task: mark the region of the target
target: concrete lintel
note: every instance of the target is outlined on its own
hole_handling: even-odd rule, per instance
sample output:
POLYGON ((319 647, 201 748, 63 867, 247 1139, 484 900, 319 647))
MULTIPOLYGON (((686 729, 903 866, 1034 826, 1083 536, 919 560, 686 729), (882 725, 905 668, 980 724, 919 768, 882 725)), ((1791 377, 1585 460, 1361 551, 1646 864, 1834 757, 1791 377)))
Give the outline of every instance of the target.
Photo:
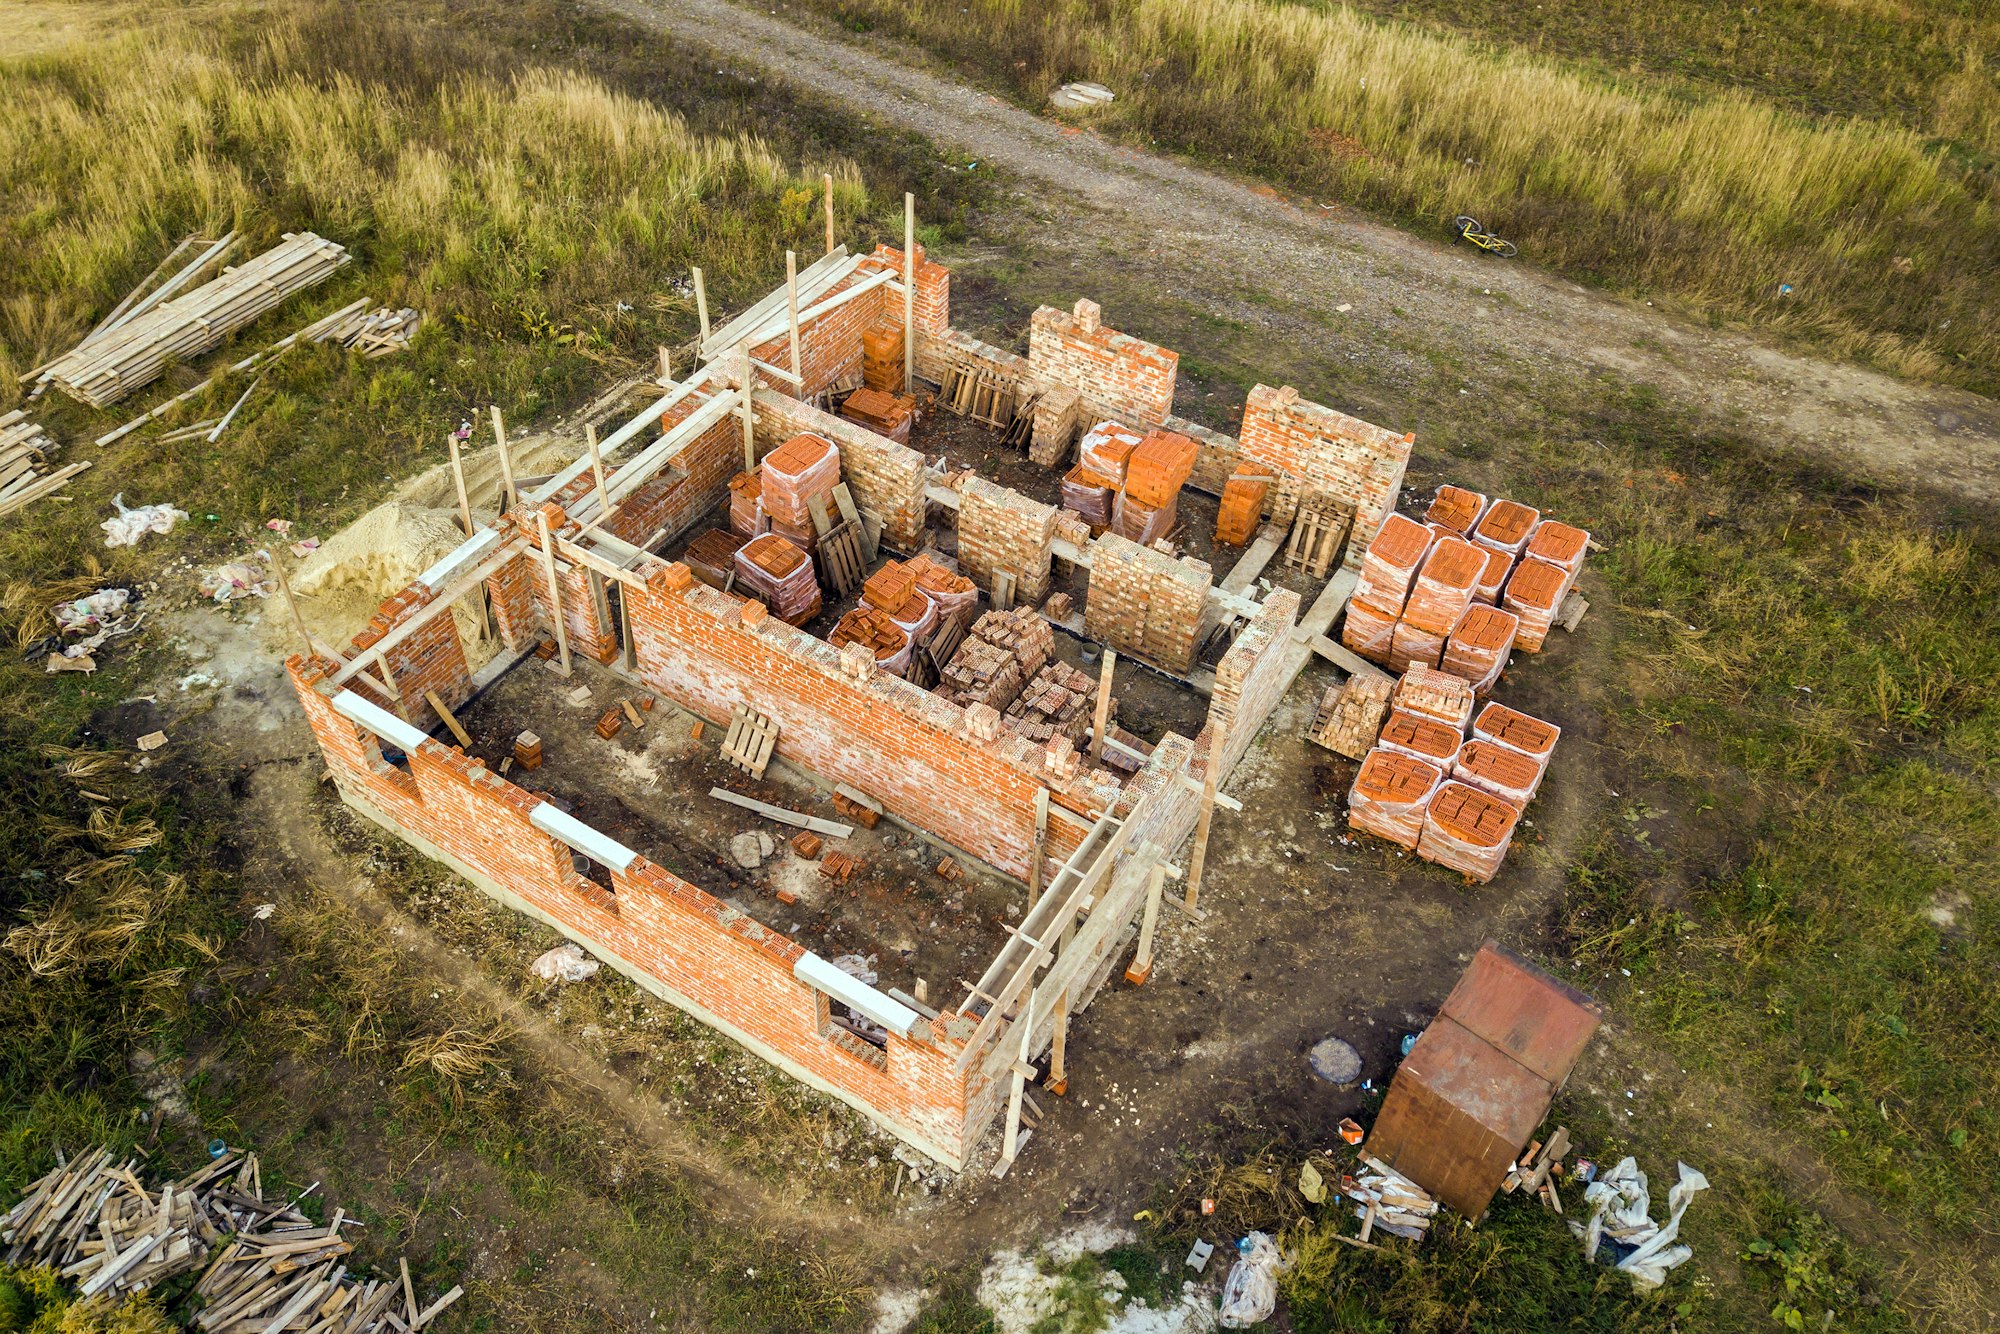
POLYGON ((407 753, 414 751, 430 739, 426 733, 351 690, 343 689, 332 699, 333 708, 346 718, 407 753))
POLYGON ((571 848, 617 871, 626 871, 636 862, 638 855, 615 840, 574 818, 548 802, 542 802, 530 812, 530 823, 571 848))
POLYGON ((913 1031, 926 1022, 918 1012, 855 978, 815 953, 806 952, 794 964, 795 977, 900 1036, 910 1037, 913 1031))
POLYGON ((417 577, 418 581, 435 592, 443 589, 459 575, 472 568, 502 542, 502 535, 496 526, 481 529, 417 577))

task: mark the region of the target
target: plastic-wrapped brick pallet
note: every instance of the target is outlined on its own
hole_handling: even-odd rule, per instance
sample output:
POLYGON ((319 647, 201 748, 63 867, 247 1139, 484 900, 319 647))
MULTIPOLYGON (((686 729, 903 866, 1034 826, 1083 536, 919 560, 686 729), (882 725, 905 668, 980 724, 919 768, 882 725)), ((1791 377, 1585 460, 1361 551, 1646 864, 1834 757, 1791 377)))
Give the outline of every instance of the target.
POLYGON ((1378 738, 1378 746, 1410 756, 1447 770, 1455 759, 1463 739, 1462 734, 1444 723, 1405 712, 1392 710, 1378 738))
POLYGON ((977 587, 969 578, 940 564, 927 555, 918 555, 909 561, 908 566, 914 573, 916 587, 935 604, 939 621, 976 610, 979 594, 977 587))
POLYGON ((1485 495, 1453 485, 1442 485, 1425 515, 1425 521, 1429 524, 1441 527, 1462 537, 1469 534, 1483 515, 1489 501, 1485 495))
POLYGON ((737 473, 730 483, 730 529, 746 539, 762 535, 768 529, 768 519, 761 505, 762 479, 757 472, 737 473))
POLYGON ((1390 513, 1368 548, 1361 563, 1353 598, 1395 616, 1400 616, 1416 575, 1430 547, 1433 535, 1426 526, 1399 514, 1390 513))
POLYGON ((1478 788, 1524 809, 1535 795, 1544 772, 1542 766, 1524 754, 1493 742, 1473 739, 1462 746, 1450 774, 1456 780, 1478 788))
POLYGON ((821 610, 821 598, 811 557, 787 540, 775 534, 766 534, 745 544, 736 554, 737 588, 766 603, 772 615, 794 626, 810 619, 821 610))
POLYGON ((1525 652, 1539 652, 1553 623, 1568 586, 1568 576, 1562 568, 1532 558, 1519 562, 1509 580, 1501 601, 1503 608, 1515 614, 1519 620, 1516 643, 1525 652))
POLYGON ((874 654, 877 669, 900 677, 905 674, 910 660, 911 641, 883 612, 867 607, 857 607, 840 617, 827 641, 838 649, 853 642, 866 645, 874 654))
POLYGON ((1440 786, 1428 805, 1416 852, 1426 860, 1455 870, 1480 883, 1489 882, 1502 866, 1520 811, 1509 802, 1461 782, 1447 781, 1440 786))
POLYGON ((1405 619, 1395 624, 1391 634, 1390 649, 1387 662, 1392 672, 1405 672, 1415 667, 1436 667, 1441 659, 1447 635, 1420 629, 1405 619))
POLYGON ((1345 609, 1341 640, 1344 645, 1365 657, 1377 662, 1388 662, 1392 655, 1393 635, 1396 625, 1396 614, 1382 611, 1366 602, 1351 598, 1345 609))
POLYGON ((1402 613, 1402 620, 1413 628, 1438 637, 1441 650, 1443 637, 1448 636, 1472 603, 1474 592, 1486 568, 1485 554, 1470 543, 1456 537, 1439 540, 1431 548, 1415 578, 1402 613))
POLYGON ((1573 587, 1584 562, 1590 538, 1586 531, 1558 521, 1545 519, 1537 525, 1525 549, 1525 557, 1545 562, 1563 569, 1567 575, 1563 590, 1565 595, 1573 587))
POLYGON ((1365 756, 1349 794, 1348 817, 1350 827, 1373 834, 1413 850, 1420 843, 1428 802, 1443 779, 1443 770, 1431 763, 1394 750, 1376 748, 1365 756))
POLYGON ((1078 515, 1088 523, 1094 535, 1100 533, 1111 525, 1113 503, 1116 487, 1110 478, 1094 471, 1088 465, 1080 464, 1064 476, 1061 485, 1061 507, 1078 515))
POLYGON ((1163 507, 1155 508, 1139 503, 1123 492, 1118 492, 1114 500, 1111 530, 1119 535, 1143 546, 1150 546, 1168 535, 1173 529, 1177 514, 1177 503, 1170 503, 1163 507))
POLYGON ((1490 691, 1507 664, 1519 626, 1518 616, 1481 603, 1469 608, 1446 643, 1441 664, 1442 670, 1469 681, 1475 694, 1484 695, 1490 691))
POLYGON ((1475 701, 1469 683, 1454 674, 1414 666, 1405 673, 1394 689, 1391 699, 1392 710, 1430 719, 1449 727, 1462 738, 1472 717, 1475 701))
POLYGON ((1534 760, 1545 771, 1561 731, 1556 725, 1496 703, 1487 703, 1475 718, 1472 725, 1472 739, 1492 742, 1515 750, 1534 760))
POLYGON ((759 470, 762 481, 761 507, 772 519, 797 528, 812 529, 812 501, 829 498, 841 479, 840 455, 837 446, 817 435, 799 434, 766 455, 759 470))
POLYGON ((1471 540, 1478 545, 1518 557, 1525 548, 1540 517, 1537 510, 1510 500, 1499 500, 1494 502, 1474 528, 1471 540))
POLYGON ((1482 548, 1486 556, 1486 565, 1475 590, 1475 600, 1490 606, 1498 606, 1507 578, 1513 567, 1514 559, 1506 553, 1482 548))
POLYGON ((937 625, 939 617, 937 607, 928 594, 918 587, 911 597, 897 611, 886 613, 899 630, 914 644, 924 644, 937 625))
POLYGON ((1083 435, 1079 443, 1078 463, 1095 474, 1110 479, 1114 487, 1122 487, 1131 454, 1145 437, 1116 422, 1107 420, 1099 422, 1083 435))

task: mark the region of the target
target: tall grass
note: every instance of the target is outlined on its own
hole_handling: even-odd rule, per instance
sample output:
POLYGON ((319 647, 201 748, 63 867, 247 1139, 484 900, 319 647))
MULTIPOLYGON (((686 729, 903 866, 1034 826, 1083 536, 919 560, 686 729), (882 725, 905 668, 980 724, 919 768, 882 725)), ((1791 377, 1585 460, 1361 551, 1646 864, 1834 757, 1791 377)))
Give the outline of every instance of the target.
POLYGON ((883 26, 992 71, 1030 101, 1064 78, 1094 77, 1120 94, 1107 116, 1114 127, 1276 176, 1301 189, 1435 227, 1470 212, 1518 242, 1530 261, 1625 288, 1672 294, 1711 310, 1790 331, 1905 374, 1991 388, 2000 382, 2000 297, 1989 277, 2000 265, 2000 221, 1992 188, 1909 129, 1857 120, 1810 121, 1741 93, 1688 99, 1638 82, 1614 82, 1547 58, 1365 17, 1352 10, 1250 0, 969 0, 812 0, 856 26, 883 26))

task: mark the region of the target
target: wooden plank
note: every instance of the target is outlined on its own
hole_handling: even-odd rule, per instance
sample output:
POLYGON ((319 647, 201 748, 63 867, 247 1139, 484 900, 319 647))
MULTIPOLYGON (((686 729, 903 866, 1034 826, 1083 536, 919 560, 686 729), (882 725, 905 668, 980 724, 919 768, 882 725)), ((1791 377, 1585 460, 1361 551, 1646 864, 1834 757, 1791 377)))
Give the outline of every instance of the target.
POLYGON ((845 839, 853 836, 854 826, 806 815, 754 799, 718 786, 710 788, 710 796, 789 825, 806 829, 823 835, 845 839))
POLYGON ((463 748, 469 753, 473 748, 473 741, 435 690, 427 689, 424 693, 425 700, 434 710, 463 748))

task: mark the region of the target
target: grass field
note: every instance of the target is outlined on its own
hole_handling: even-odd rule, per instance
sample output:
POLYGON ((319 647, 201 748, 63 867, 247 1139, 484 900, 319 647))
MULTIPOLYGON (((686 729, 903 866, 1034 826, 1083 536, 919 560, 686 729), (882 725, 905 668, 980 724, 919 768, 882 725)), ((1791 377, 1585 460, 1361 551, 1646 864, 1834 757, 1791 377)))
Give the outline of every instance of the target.
MULTIPOLYGON (((1528 261, 1621 290, 1672 297, 1717 320, 1745 320, 1905 374, 1991 390, 2000 380, 1992 274, 2000 264, 2000 186, 1993 171, 2000 93, 1984 63, 1994 41, 1990 18, 1934 24, 1930 41, 1907 36, 1870 68, 1873 26, 1922 24, 1880 17, 1873 6, 1789 6, 1824 11, 1818 26, 1799 18, 1773 40, 1793 56, 1813 50, 1812 87, 1861 85, 1902 101, 1949 55, 1965 68, 1925 83, 1934 100, 1923 115, 1878 120, 1798 113, 1798 97, 1771 99, 1730 86, 1725 60, 1707 83, 1604 74, 1602 59, 1580 65, 1512 45, 1496 46, 1443 29, 1384 22, 1347 8, 1239 0, 1069 0, 1031 5, 1012 0, 808 0, 852 29, 902 35, 974 71, 1032 107, 1065 79, 1095 78, 1119 95, 1094 121, 1111 131, 1264 175, 1317 198, 1347 203, 1440 236, 1456 214, 1473 214, 1520 245, 1528 261), (1848 40, 1816 39, 1828 27, 1848 40)), ((1589 6, 1550 5, 1565 56, 1626 31, 1616 15, 1642 7, 1621 4, 1573 23, 1562 17, 1589 6)), ((1632 25, 1666 51, 1707 20, 1708 7, 1685 2, 1661 7, 1672 19, 1632 25)), ((1505 39, 1528 26, 1515 7, 1473 8, 1472 32, 1505 39)), ((1746 63, 1763 61, 1763 19, 1732 45, 1746 63)))
MULTIPOLYGON (((1410 349, 1440 372, 1418 392, 1254 328, 1221 326, 1104 266, 1090 290, 1230 393, 1262 375, 1419 431, 1423 461, 1473 483, 1585 516, 1611 551, 1593 567, 1608 593, 1585 624, 1589 674, 1561 682, 1602 719, 1607 801, 1547 928, 1551 950, 1601 975, 1621 1036, 1679 1086, 1637 1133, 1577 1095, 1559 1109, 1598 1155, 1684 1143, 1718 1184, 1688 1218, 1697 1260, 1654 1302, 1583 1266, 1561 1223, 1525 1205, 1406 1261, 1342 1248, 1290 1186, 1303 1145, 1243 1144, 1188 1168, 1240 1187, 1215 1225, 1281 1227, 1302 1258, 1284 1293, 1299 1330, 1733 1330, 1794 1327, 1876 1331, 1993 1328, 1991 1236, 2000 1225, 2000 1001, 1995 1000, 2000 641, 1985 613, 2000 597, 2000 540, 1990 513, 1865 487, 1700 431, 1630 384, 1527 381, 1462 400, 1449 342, 1410 349)), ((25 647, 57 597, 245 547, 271 515, 337 524, 442 452, 436 433, 488 400, 518 416, 574 401, 693 327, 672 279, 700 261, 726 302, 768 282, 788 241, 812 247, 818 170, 840 172, 843 223, 858 240, 908 179, 949 227, 977 225, 978 181, 943 172, 921 144, 859 134, 828 110, 672 60, 665 45, 563 6, 466 3, 201 10, 192 24, 126 11, 36 7, 95 25, 102 48, 50 40, 0 68, 0 358, 29 366, 74 335, 187 230, 314 228, 354 245, 354 267, 244 340, 255 344, 361 294, 425 307, 432 323, 408 355, 365 363, 326 351, 289 358, 225 450, 121 443, 73 486, 73 503, 40 505, 0 534, 6 612, 25 647), (98 567, 97 521, 116 489, 197 511, 190 529, 98 567)), ((144 1139, 134 1049, 199 1067, 186 1093, 204 1131, 253 1140, 297 1189, 333 1160, 328 1188, 368 1222, 377 1260, 406 1250, 425 1285, 448 1283, 504 1225, 516 1258, 456 1313, 462 1328, 573 1330, 611 1298, 691 1328, 854 1328, 862 1322, 864 1265, 837 1231, 772 1230, 715 1212, 699 1178, 618 1131, 481 1003, 397 952, 334 886, 308 885, 275 923, 254 925, 233 822, 257 785, 254 767, 197 758, 136 775, 89 736, 153 666, 124 651, 90 680, 0 665, 0 1191, 46 1165, 53 1142, 144 1139), (415 1168, 450 1163, 434 1193, 415 1168)), ((351 851, 381 895, 479 963, 471 912, 396 852, 359 840, 351 851)), ((1936 52, 1918 54, 1855 91, 1914 136, 1944 124, 1907 90, 1936 52)), ((1883 144, 1883 171, 1922 163, 1972 201, 1964 146, 1940 166, 1914 140, 1865 129, 1823 142, 1883 144)), ((703 1135, 748 1159, 793 1113, 759 1087, 777 1125, 741 1132, 724 1109, 688 1113, 703 1135)), ((1066 265, 1001 275, 1013 313, 1080 294, 1066 265)), ((992 1328, 960 1271, 918 1327, 934 1334, 992 1328)), ((1160 1257, 1197 1225, 1188 1191, 1162 1183, 1160 1257)), ((55 429, 75 440, 124 418, 60 404, 55 429)), ((674 1031, 660 1041, 676 1062, 713 1059, 714 1038, 674 1031)), ((1761 94, 1814 117, 1851 109, 1810 103, 1803 80, 1761 94)), ((1780 140, 1804 152, 1821 132, 1761 111, 1780 140)), ((1145 1246, 1103 1261, 1142 1275, 1145 1246)))

